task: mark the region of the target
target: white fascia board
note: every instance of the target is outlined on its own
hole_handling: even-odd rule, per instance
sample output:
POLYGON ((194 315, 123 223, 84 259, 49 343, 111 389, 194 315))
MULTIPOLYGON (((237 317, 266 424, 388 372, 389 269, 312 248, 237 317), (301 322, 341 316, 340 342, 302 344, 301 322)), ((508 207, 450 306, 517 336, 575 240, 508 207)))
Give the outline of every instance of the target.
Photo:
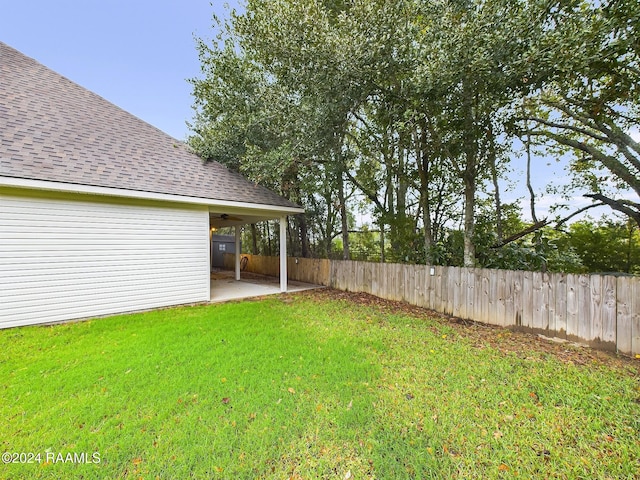
POLYGON ((40 190, 45 190, 69 193, 75 193, 117 197, 131 198, 147 200, 206 205, 212 207, 218 207, 244 210, 249 209, 262 212, 266 214, 295 214, 304 213, 304 209, 291 207, 240 202, 167 194, 131 190, 107 187, 74 184, 0 176, 0 186, 40 190))

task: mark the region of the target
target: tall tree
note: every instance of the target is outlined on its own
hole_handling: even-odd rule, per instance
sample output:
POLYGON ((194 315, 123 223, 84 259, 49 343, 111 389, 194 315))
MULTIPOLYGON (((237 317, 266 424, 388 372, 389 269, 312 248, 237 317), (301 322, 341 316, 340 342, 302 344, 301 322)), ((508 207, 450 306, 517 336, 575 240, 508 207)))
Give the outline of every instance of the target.
POLYGON ((640 3, 633 1, 610 0, 602 2, 576 1, 553 11, 548 24, 548 30, 532 60, 550 73, 550 79, 538 93, 524 101, 529 113, 521 120, 535 125, 527 130, 528 134, 550 139, 574 154, 571 170, 584 194, 595 202, 603 203, 631 218, 640 226, 640 189, 640 143, 629 134, 640 127, 640 43, 639 39, 640 3))

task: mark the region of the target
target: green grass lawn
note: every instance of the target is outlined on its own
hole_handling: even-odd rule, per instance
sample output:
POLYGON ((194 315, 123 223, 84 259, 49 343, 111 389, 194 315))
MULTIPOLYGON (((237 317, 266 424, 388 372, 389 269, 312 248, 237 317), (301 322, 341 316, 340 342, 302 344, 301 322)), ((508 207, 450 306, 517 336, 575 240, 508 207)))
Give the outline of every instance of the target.
POLYGON ((537 349, 534 342, 514 341, 520 335, 493 328, 479 337, 474 328, 334 298, 327 291, 238 303, 185 307, 49 327, 29 327, 0 331, 0 452, 33 452, 35 464, 0 464, 0 478, 176 478, 274 479, 533 478, 640 478, 640 362, 603 361, 587 354, 581 365, 565 355, 568 347, 537 349), (61 463, 69 455, 98 463, 61 463))

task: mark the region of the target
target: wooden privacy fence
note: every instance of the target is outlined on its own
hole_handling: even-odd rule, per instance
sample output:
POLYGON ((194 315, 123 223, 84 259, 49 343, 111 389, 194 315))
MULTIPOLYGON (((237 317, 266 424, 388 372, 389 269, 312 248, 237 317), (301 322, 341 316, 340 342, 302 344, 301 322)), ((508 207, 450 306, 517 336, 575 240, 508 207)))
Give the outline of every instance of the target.
MULTIPOLYGON (((369 293, 382 298, 402 301, 456 317, 586 343, 597 348, 611 350, 630 355, 640 354, 640 278, 625 276, 549 273, 472 268, 377 263, 320 259, 288 258, 288 275, 290 279, 327 286, 348 291, 369 293)), ((247 271, 275 276, 279 276, 279 257, 243 255, 248 257, 247 271)))

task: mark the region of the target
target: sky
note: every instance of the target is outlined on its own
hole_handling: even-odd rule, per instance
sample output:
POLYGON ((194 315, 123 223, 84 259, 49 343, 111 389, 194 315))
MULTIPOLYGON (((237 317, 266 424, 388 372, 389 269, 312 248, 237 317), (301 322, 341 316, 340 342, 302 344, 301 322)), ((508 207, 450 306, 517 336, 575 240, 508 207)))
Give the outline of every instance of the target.
POLYGON ((200 76, 200 64, 194 38, 213 39, 212 17, 214 13, 221 18, 229 17, 229 8, 239 7, 237 1, 201 0, 0 0, 0 40, 69 79, 90 90, 179 140, 185 140, 189 133, 186 123, 193 118, 192 86, 186 80, 200 76))
MULTIPOLYGON (((186 123, 194 117, 192 87, 187 80, 201 75, 195 37, 210 41, 214 37, 212 17, 228 18, 231 8, 241 8, 241 0, 0 0, 0 40, 179 140, 185 141, 190 132, 186 123)), ((538 158, 533 173, 535 189, 541 196, 550 181, 557 182, 567 175, 562 165, 538 158)), ((522 158, 514 161, 510 177, 515 183, 513 190, 506 192, 503 199, 510 202, 520 197, 524 215, 528 219, 528 199, 524 183, 524 167, 522 158)), ((548 206, 560 200, 552 194, 538 199, 539 216, 544 217, 548 212, 548 206)), ((590 202, 577 194, 571 203, 572 210, 590 202)), ((633 131, 634 138, 640 137, 640 132, 633 131)))

